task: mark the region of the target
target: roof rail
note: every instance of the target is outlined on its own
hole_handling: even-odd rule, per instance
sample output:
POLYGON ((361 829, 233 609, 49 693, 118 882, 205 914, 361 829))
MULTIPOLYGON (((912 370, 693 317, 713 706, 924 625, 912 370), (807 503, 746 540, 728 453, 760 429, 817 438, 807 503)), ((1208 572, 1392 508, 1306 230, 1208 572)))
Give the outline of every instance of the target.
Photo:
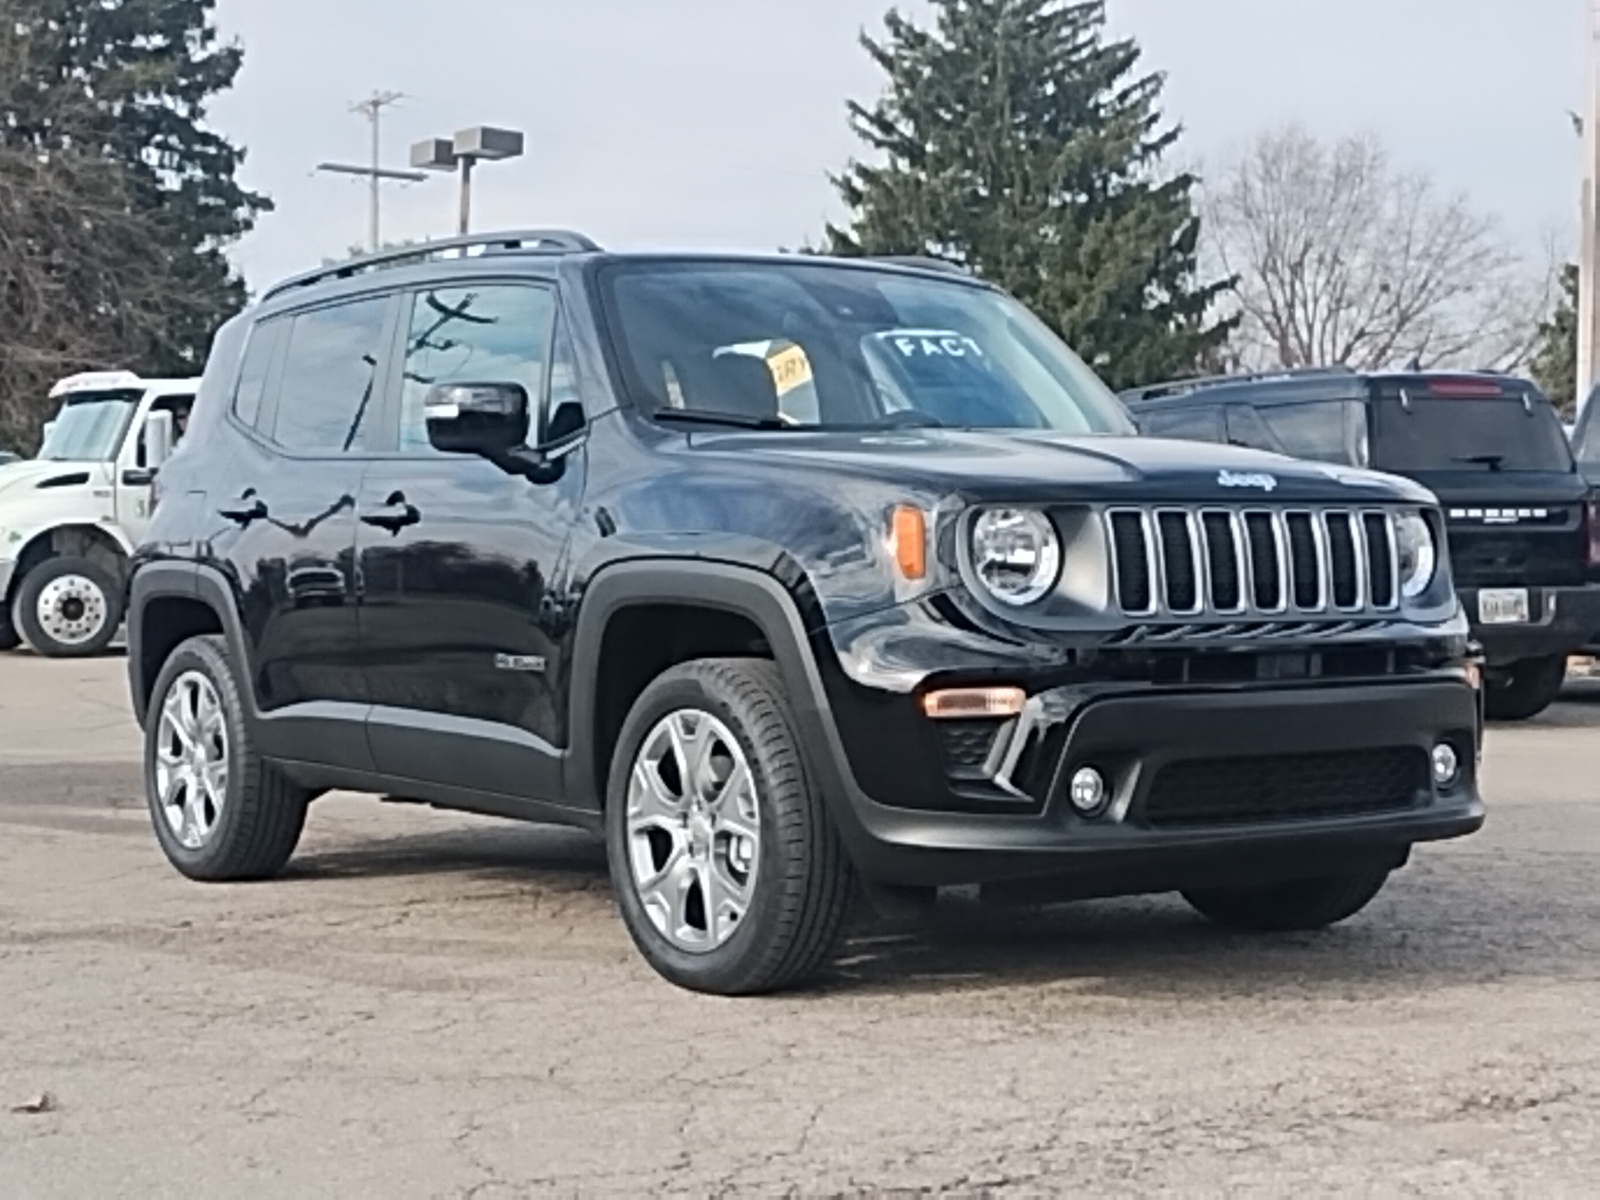
POLYGON ((265 301, 295 289, 334 279, 351 278, 382 266, 413 261, 428 261, 451 251, 460 251, 460 257, 466 257, 469 249, 481 249, 484 254, 541 253, 565 254, 600 251, 601 247, 585 235, 567 230, 548 229, 515 231, 469 235, 392 248, 327 266, 289 278, 268 289, 261 298, 265 301))
POLYGON ((891 265, 950 273, 966 276, 972 274, 968 267, 948 260, 930 256, 897 255, 869 256, 868 261, 891 265))
POLYGON ((1213 387, 1271 381, 1328 377, 1350 377, 1357 373, 1345 365, 1273 370, 1248 373, 1179 379, 1138 388, 1128 389, 1119 394, 1124 401, 1135 401, 1182 395, 1213 387))

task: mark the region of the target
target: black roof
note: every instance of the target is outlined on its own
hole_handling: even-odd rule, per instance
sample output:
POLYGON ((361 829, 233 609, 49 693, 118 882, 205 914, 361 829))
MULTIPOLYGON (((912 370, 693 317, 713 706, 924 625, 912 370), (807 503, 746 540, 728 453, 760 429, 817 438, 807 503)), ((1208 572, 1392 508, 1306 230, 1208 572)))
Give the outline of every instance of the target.
POLYGON ((1336 366, 1182 379, 1126 390, 1120 394, 1124 403, 1136 411, 1203 403, 1216 404, 1238 401, 1285 403, 1315 399, 1367 399, 1374 385, 1390 384, 1421 389, 1441 380, 1482 381, 1514 386, 1518 394, 1538 391, 1529 380, 1490 371, 1439 370, 1357 371, 1346 367, 1336 366))
MULTIPOLYGON (((666 261, 688 258, 707 261, 795 263, 796 255, 777 253, 660 252, 607 253, 598 243, 580 232, 557 229, 535 229, 477 234, 393 248, 332 264, 288 278, 267 289, 259 299, 265 304, 296 291, 356 279, 383 268, 421 267, 437 262, 471 260, 489 269, 504 256, 557 260, 579 255, 666 261)), ((807 261, 956 277, 979 286, 986 286, 961 265, 933 257, 897 256, 862 258, 836 258, 825 256, 807 256, 807 261)))

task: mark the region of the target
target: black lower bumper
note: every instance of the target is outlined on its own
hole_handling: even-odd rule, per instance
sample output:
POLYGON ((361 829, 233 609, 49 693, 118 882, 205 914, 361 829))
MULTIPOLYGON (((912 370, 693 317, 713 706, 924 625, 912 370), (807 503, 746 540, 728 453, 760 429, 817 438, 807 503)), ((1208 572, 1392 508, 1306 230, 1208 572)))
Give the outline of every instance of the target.
POLYGON ((911 796, 868 796, 857 784, 828 715, 808 712, 832 753, 816 765, 831 796, 848 849, 867 880, 894 885, 952 885, 1054 877, 1078 896, 1132 894, 1228 882, 1247 884, 1401 863, 1410 844, 1470 834, 1485 817, 1476 787, 1480 724, 1478 694, 1459 671, 1441 671, 1422 680, 1357 685, 1185 690, 1141 688, 1054 700, 1066 737, 1056 739, 1054 781, 1037 812, 928 811, 911 796), (1068 780, 1085 765, 1106 775, 1114 798, 1107 813, 1086 819, 1068 802, 1068 780), (1446 787, 1436 786, 1430 756, 1441 743, 1453 747, 1460 776, 1446 787))
POLYGON ((1461 600, 1470 623, 1473 638, 1481 645, 1489 666, 1498 666, 1524 660, 1570 654, 1600 642, 1600 586, 1572 586, 1556 588, 1527 588, 1529 621, 1510 623, 1484 623, 1480 606, 1483 589, 1465 588, 1460 591, 1461 600))

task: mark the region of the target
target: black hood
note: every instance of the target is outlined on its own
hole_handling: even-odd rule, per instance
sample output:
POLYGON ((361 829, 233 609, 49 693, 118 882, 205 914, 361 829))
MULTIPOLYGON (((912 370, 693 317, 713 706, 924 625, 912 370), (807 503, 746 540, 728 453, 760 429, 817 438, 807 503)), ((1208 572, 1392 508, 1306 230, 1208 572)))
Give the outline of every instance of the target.
POLYGON ((1233 446, 1143 437, 1108 437, 1026 432, 919 431, 845 432, 695 433, 691 439, 692 452, 733 456, 746 463, 760 462, 762 470, 792 468, 810 474, 868 479, 967 494, 977 499, 1095 500, 1109 502, 1308 502, 1336 504, 1397 502, 1432 505, 1433 495, 1413 481, 1369 471, 1318 463, 1233 446))

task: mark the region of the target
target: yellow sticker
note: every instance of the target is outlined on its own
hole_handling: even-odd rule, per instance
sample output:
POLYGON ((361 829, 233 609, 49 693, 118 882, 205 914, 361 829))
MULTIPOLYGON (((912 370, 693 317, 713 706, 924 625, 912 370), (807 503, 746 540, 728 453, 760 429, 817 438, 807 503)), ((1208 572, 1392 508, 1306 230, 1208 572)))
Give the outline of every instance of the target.
POLYGON ((808 357, 799 345, 789 343, 769 353, 766 360, 775 382, 780 397, 812 381, 813 375, 808 357))

